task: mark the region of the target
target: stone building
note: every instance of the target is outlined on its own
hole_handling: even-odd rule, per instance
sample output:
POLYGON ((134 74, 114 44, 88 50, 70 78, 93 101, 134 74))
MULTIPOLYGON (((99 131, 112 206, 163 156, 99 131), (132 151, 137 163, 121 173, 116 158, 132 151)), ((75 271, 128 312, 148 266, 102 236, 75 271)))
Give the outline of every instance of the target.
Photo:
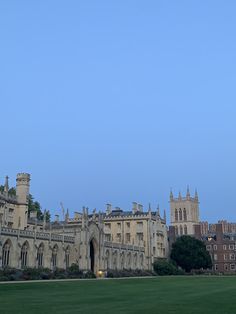
POLYGON ((150 207, 147 212, 135 207, 132 212, 126 212, 114 210, 109 211, 109 205, 106 213, 95 213, 89 214, 88 208, 83 208, 82 213, 76 212, 74 218, 70 218, 68 211, 61 222, 58 218, 52 224, 45 221, 38 221, 34 213, 28 219, 28 202, 30 182, 30 175, 23 173, 17 175, 16 186, 16 196, 9 195, 8 177, 5 182, 4 190, 0 195, 0 267, 13 267, 17 268, 32 267, 65 268, 76 262, 82 270, 92 270, 95 274, 98 270, 117 269, 152 269, 152 262, 158 257, 162 258, 167 256, 168 249, 165 219, 161 219, 159 212, 152 212, 150 207), (110 223, 110 232, 107 231, 110 223))
POLYGON ((177 235, 193 235, 194 233, 194 225, 199 224, 199 203, 197 191, 195 192, 195 196, 191 198, 190 192, 188 186, 187 191, 185 198, 184 196, 183 198, 180 192, 177 198, 174 197, 172 192, 171 190, 170 197, 171 222, 171 224, 175 229, 176 236, 177 235))

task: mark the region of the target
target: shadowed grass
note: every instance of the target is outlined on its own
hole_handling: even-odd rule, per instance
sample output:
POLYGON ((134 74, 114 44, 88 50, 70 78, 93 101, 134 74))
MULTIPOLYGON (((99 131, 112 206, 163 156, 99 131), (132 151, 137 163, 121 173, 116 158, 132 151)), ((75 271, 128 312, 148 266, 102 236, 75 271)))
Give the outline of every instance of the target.
POLYGON ((29 313, 34 314, 43 313, 58 314, 87 313, 91 314, 110 313, 114 314, 119 313, 149 313, 193 314, 197 313, 206 314, 231 314, 236 313, 236 277, 159 277, 155 278, 111 280, 107 280, 59 282, 40 282, 17 284, 6 284, 0 285, 0 314, 25 314, 29 313))

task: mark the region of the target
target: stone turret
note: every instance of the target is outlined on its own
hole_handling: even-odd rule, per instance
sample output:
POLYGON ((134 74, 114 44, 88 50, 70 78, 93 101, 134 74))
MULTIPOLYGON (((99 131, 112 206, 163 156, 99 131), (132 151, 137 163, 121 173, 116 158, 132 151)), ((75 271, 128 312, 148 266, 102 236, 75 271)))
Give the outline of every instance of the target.
POLYGON ((19 173, 18 175, 17 173, 16 186, 16 194, 18 203, 26 205, 28 204, 29 191, 30 185, 30 174, 24 173, 19 173))

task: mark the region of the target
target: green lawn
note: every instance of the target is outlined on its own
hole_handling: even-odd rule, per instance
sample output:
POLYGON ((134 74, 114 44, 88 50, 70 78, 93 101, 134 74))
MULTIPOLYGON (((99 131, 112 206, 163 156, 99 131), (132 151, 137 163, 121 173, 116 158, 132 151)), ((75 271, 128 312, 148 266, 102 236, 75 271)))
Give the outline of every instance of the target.
POLYGON ((118 313, 140 313, 144 314, 148 313, 195 314, 232 314, 236 313, 236 277, 159 277, 155 278, 132 279, 112 280, 107 280, 59 282, 40 282, 17 284, 4 284, 0 285, 0 314, 7 314, 15 313, 20 314, 48 313, 52 314, 91 313, 109 313, 113 314, 118 313))

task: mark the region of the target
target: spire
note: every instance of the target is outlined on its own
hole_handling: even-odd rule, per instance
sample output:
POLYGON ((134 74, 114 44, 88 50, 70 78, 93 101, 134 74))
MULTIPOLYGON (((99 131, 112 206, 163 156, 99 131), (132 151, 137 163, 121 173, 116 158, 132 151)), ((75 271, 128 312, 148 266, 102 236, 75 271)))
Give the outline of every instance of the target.
POLYGON ((182 198, 180 190, 179 192, 179 196, 178 197, 180 201, 182 198))
POLYGON ((166 223, 166 210, 164 208, 164 219, 166 223))
POLYGON ((195 200, 199 201, 198 200, 198 193, 196 188, 195 190, 195 200))
POLYGON ((147 210, 151 211, 151 203, 149 203, 149 209, 147 210))
POLYGON ((7 195, 9 190, 9 185, 8 181, 9 177, 7 175, 5 178, 5 179, 4 191, 7 195))
POLYGON ((151 204, 149 202, 149 207, 148 212, 151 213, 151 204))
POLYGON ((189 198, 190 198, 190 194, 189 185, 187 185, 187 190, 186 197, 189 198))
POLYGON ((160 212, 159 203, 157 206, 157 215, 160 216, 160 212))
POLYGON ((173 199, 173 196, 172 187, 170 190, 170 201, 174 200, 173 199))

